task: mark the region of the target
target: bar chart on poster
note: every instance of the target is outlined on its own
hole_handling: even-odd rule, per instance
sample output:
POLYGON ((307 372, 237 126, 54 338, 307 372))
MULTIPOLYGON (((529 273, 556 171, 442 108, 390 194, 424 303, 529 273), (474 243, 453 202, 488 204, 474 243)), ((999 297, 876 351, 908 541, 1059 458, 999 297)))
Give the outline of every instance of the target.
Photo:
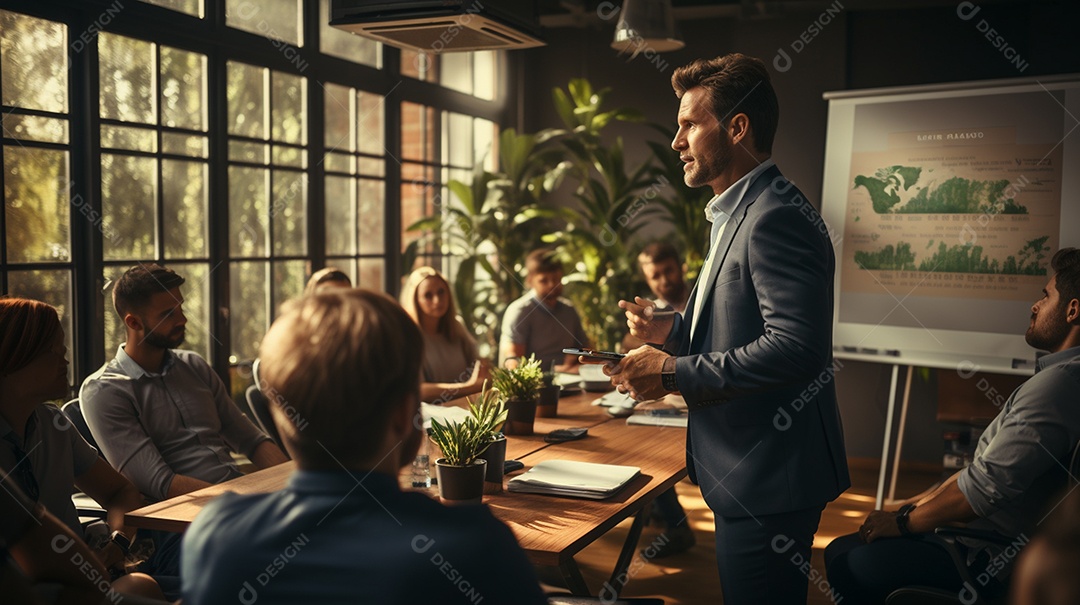
POLYGON ((835 341, 838 353, 893 363, 1017 372, 1030 371, 1037 353, 1024 340, 1033 304, 1051 276, 1050 259, 1060 247, 1080 245, 1080 75, 1045 78, 828 93, 829 113, 822 211, 837 251, 835 341))

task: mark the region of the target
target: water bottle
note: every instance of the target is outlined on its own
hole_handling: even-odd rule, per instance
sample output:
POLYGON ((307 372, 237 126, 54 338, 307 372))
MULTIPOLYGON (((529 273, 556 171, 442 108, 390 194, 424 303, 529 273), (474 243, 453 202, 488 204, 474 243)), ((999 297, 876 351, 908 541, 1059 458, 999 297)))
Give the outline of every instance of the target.
POLYGON ((413 488, 424 489, 431 487, 431 481, 428 450, 425 438, 412 464, 411 482, 413 488))

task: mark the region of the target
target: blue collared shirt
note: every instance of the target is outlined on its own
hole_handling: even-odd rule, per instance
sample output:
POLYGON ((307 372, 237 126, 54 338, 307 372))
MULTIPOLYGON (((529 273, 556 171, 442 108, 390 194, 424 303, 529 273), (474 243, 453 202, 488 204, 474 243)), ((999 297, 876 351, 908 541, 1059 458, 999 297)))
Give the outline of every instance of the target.
POLYGON ((242 475, 232 457, 231 451, 251 456, 261 442, 268 439, 234 404, 221 380, 203 358, 194 352, 183 350, 167 350, 161 373, 147 372, 125 352, 122 344, 115 358, 85 380, 80 391, 81 408, 86 421, 105 458, 153 502, 164 499, 175 475, 181 474, 212 483, 219 483, 242 475))

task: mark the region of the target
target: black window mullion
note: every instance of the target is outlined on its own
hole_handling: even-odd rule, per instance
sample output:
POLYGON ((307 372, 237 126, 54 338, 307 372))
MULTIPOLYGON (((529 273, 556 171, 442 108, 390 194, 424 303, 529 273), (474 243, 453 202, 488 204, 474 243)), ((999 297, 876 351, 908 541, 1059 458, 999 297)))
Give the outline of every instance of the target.
MULTIPOLYGON (((227 54, 215 49, 207 56, 207 110, 209 146, 208 152, 209 180, 208 192, 210 201, 207 216, 209 232, 208 250, 210 257, 210 322, 217 337, 211 342, 212 357, 211 364, 225 383, 229 386, 231 341, 230 292, 229 226, 228 153, 229 137, 228 133, 227 72, 226 68, 227 54)), ((224 8, 214 0, 206 0, 206 17, 224 24, 224 8)))

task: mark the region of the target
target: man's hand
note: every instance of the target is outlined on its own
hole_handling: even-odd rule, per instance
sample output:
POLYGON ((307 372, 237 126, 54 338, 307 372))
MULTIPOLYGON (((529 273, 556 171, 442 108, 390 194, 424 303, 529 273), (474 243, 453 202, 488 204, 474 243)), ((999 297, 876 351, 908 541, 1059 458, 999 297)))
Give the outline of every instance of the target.
POLYGON ((635 297, 634 302, 620 300, 618 304, 620 308, 624 309, 630 334, 648 343, 662 344, 667 340, 674 324, 673 314, 665 313, 661 316, 657 314, 655 303, 642 297, 635 297))
POLYGON ((104 547, 94 552, 97 558, 107 570, 123 570, 126 557, 120 547, 110 540, 104 547))
POLYGON ((897 537, 901 535, 899 529, 896 519, 899 513, 895 512, 879 511, 871 512, 859 530, 859 534, 863 541, 868 544, 879 538, 897 537))
POLYGON ((619 392, 628 394, 637 401, 641 401, 663 397, 667 392, 662 385, 661 374, 664 362, 670 356, 665 352, 650 346, 643 346, 629 352, 617 365, 605 364, 603 368, 604 373, 610 377, 612 383, 619 392))

